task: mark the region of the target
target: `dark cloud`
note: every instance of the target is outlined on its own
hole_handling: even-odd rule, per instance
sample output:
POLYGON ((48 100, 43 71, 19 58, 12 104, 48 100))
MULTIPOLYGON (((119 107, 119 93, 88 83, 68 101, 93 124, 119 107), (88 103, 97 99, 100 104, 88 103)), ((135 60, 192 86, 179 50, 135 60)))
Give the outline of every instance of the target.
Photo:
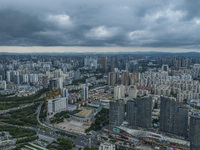
POLYGON ((200 43, 200 2, 196 0, 189 1, 185 0, 171 0, 163 1, 157 0, 153 1, 145 0, 103 0, 99 1, 89 0, 71 0, 45 0, 41 1, 37 0, 4 0, 0 2, 0 45, 3 46, 81 46, 138 46, 161 47, 176 47, 199 48, 200 43))

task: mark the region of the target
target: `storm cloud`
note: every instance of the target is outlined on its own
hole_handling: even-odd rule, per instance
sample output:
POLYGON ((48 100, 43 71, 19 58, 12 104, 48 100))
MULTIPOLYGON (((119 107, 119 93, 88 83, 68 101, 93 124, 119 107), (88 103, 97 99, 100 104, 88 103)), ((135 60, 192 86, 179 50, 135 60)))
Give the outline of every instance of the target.
POLYGON ((196 0, 168 0, 164 1, 158 0, 151 1, 147 0, 102 0, 100 1, 94 0, 35 0, 0 0, 0 45, 3 46, 128 46, 151 47, 173 47, 196 48, 200 48, 200 1, 196 0))

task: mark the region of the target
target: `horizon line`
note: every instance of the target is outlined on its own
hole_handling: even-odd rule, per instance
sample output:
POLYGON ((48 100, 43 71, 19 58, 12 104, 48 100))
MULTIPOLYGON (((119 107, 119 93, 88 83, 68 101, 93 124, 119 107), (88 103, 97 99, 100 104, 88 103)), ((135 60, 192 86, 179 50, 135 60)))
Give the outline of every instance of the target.
POLYGON ((128 47, 108 47, 104 46, 98 47, 91 46, 93 47, 85 46, 0 46, 0 53, 43 53, 123 53, 150 52, 163 52, 176 53, 180 53, 195 52, 200 53, 200 51, 199 49, 195 49, 171 47, 128 47))

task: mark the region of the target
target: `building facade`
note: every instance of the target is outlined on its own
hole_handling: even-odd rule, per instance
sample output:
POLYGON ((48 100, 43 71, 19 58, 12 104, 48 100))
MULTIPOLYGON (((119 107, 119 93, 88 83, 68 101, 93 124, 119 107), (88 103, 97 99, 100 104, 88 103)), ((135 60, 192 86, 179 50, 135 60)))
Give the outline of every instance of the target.
POLYGON ((50 118, 54 116, 55 114, 64 110, 67 110, 67 107, 66 98, 65 97, 61 98, 51 99, 47 101, 47 114, 48 118, 50 118))
POLYGON ((81 97, 83 100, 87 100, 89 98, 88 93, 88 88, 89 87, 86 86, 82 87, 81 92, 81 97))
POLYGON ((183 106, 178 102, 174 100, 167 97, 161 96, 160 113, 160 131, 167 132, 187 137, 188 121, 188 108, 183 106))
POLYGON ((117 101, 110 101, 110 105, 109 116, 109 124, 114 126, 118 126, 121 125, 124 120, 125 108, 125 106, 124 101, 119 100, 117 101))
POLYGON ((189 131, 190 146, 190 150, 200 150, 200 116, 196 115, 197 116, 191 115, 190 118, 190 131, 189 129, 190 133, 189 131))
POLYGON ((114 97, 116 100, 121 99, 125 97, 125 86, 121 85, 122 86, 118 86, 114 87, 114 97))
POLYGON ((130 125, 142 127, 146 128, 150 128, 152 123, 152 98, 150 97, 146 97, 144 98, 137 98, 133 100, 128 101, 127 104, 127 121, 130 125))

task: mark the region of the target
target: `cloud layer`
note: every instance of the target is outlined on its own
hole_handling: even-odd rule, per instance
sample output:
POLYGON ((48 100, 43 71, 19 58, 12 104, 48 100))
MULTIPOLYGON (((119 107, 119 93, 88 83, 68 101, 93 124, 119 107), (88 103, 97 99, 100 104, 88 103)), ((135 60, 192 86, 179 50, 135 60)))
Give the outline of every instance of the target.
POLYGON ((91 0, 56 0, 16 0, 2 0, 0 3, 0 45, 3 46, 126 46, 149 47, 171 47, 200 48, 200 1, 196 0, 189 1, 187 0, 169 0, 165 1, 157 0, 152 1, 146 0, 103 0, 99 1, 91 0))

